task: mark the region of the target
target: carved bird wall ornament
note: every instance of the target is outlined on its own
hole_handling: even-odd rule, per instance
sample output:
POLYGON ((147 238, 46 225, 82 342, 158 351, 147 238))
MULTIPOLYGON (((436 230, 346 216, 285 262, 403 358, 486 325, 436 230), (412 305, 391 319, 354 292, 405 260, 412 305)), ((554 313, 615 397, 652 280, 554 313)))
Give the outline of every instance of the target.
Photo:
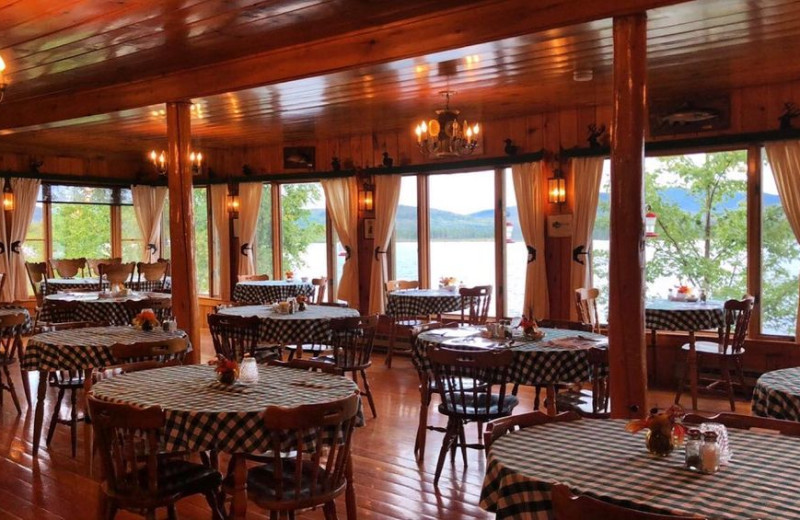
POLYGON ((517 145, 513 144, 513 142, 510 138, 506 138, 504 141, 505 145, 504 150, 505 153, 510 156, 514 156, 518 152, 519 148, 517 145))
POLYGON ((800 116, 800 110, 795 103, 791 102, 786 102, 784 105, 784 111, 778 119, 780 123, 779 130, 788 130, 793 128, 792 120, 800 116))

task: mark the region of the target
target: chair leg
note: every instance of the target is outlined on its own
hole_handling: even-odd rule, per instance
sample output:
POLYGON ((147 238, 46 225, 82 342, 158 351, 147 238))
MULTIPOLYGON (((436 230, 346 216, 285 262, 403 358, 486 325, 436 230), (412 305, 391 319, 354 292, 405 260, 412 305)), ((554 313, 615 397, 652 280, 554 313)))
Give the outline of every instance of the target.
POLYGON ((213 520, 223 520, 223 515, 220 506, 219 498, 215 492, 210 490, 204 493, 204 495, 210 508, 211 508, 213 520))
POLYGON ((467 467, 467 448, 465 434, 465 426, 463 422, 459 421, 459 442, 461 450, 462 458, 465 468, 467 467))
POLYGON ((167 506, 168 520, 177 520, 177 516, 175 506, 175 504, 171 504, 167 506))
POLYGON ((427 388, 427 381, 422 381, 420 385, 421 399, 419 421, 414 451, 415 455, 420 459, 424 458, 426 439, 428 427, 428 412, 431 399, 431 396, 427 388))
POLYGON ((731 411, 735 413, 735 401, 732 378, 731 376, 730 369, 727 358, 723 357, 720 367, 723 377, 724 377, 727 389, 731 411))
POLYGON ((370 386, 366 375, 365 370, 361 370, 361 376, 363 381, 364 391, 363 393, 366 395, 373 417, 373 418, 377 418, 376 408, 370 386))
POLYGON ((333 501, 323 504, 323 511, 325 520, 338 520, 335 504, 333 501))
POLYGON ((295 350, 293 349, 288 349, 288 361, 290 361, 294 358, 295 352, 295 350))
POLYGON ((65 388, 60 388, 58 393, 57 400, 55 404, 49 427, 46 444, 49 448, 51 443, 59 417, 59 414, 65 391, 65 388))
POLYGON ((536 385, 535 388, 535 392, 533 404, 533 410, 538 410, 540 406, 540 401, 542 386, 540 385, 536 385))
POLYGON ((477 422, 478 438, 478 444, 482 446, 483 444, 483 431, 484 427, 483 422, 478 421, 480 422, 477 422))
POLYGON ((396 333, 394 320, 392 320, 390 327, 389 342, 387 350, 387 354, 385 360, 385 364, 387 368, 391 368, 395 339, 396 333))
MULTIPOLYGON (((14 384, 7 365, 3 365, 3 370, 6 376, 8 389, 18 414, 21 415, 21 410, 17 395, 15 389, 14 384)), ((2 389, 0 389, 0 393, 2 393, 2 389)))
POLYGON ((73 389, 70 391, 71 401, 71 416, 70 421, 71 439, 72 457, 75 458, 77 451, 77 425, 78 421, 77 402, 77 396, 78 390, 73 389))
POLYGON ((434 482, 434 486, 438 488, 438 483, 447 454, 451 449, 458 435, 458 425, 460 421, 451 417, 448 420, 447 430, 446 430, 436 467, 434 482))
POLYGON ((689 364, 687 360, 685 355, 680 351, 680 360, 678 370, 679 375, 675 399, 675 404, 680 404, 680 399, 686 384, 686 382, 689 378, 689 364))

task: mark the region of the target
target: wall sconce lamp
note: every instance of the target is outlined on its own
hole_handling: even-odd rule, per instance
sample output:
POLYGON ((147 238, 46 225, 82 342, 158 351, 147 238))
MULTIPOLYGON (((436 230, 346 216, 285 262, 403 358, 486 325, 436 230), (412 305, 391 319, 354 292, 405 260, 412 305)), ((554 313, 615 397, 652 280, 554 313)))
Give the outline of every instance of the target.
POLYGON ((13 211, 15 208, 15 199, 13 191, 11 187, 10 181, 8 177, 7 177, 4 184, 3 191, 3 209, 6 211, 13 211))
POLYGON ((374 192, 375 188, 373 184, 365 183, 363 185, 363 190, 361 193, 361 207, 363 211, 370 212, 374 210, 374 192))
POLYGON ((228 212, 231 218, 235 219, 239 217, 240 200, 237 187, 233 185, 229 185, 228 190, 228 194, 226 198, 226 203, 228 212))
POLYGON ((4 78, 4 72, 7 66, 1 56, 0 58, 0 102, 2 102, 5 92, 7 85, 4 78))
POLYGON ((196 175, 200 173, 202 168, 203 154, 200 152, 194 153, 196 152, 190 152, 190 162, 193 174, 196 175))
POLYGON ((548 203, 562 205, 566 200, 566 184, 561 169, 557 167, 553 173, 553 177, 548 178, 548 203))
MULTIPOLYGON (((167 174, 168 164, 166 153, 163 149, 160 153, 155 150, 151 150, 149 154, 149 158, 158 174, 163 175, 167 174)), ((197 175, 201 173, 202 168, 203 156, 202 152, 197 152, 191 151, 189 157, 189 161, 193 175, 197 175)))

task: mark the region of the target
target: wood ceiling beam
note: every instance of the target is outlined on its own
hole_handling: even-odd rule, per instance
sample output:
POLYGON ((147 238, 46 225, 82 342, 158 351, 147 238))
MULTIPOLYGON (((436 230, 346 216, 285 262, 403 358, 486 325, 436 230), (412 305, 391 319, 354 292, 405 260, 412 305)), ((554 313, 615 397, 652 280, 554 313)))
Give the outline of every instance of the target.
POLYGON ((218 94, 328 73, 360 66, 376 64, 590 21, 628 14, 679 3, 687 0, 617 0, 613 2, 587 2, 583 0, 549 0, 533 4, 528 0, 485 0, 410 19, 268 52, 143 79, 135 82, 65 92, 17 101, 7 99, 0 109, 0 129, 15 128, 117 111, 171 101, 218 94))

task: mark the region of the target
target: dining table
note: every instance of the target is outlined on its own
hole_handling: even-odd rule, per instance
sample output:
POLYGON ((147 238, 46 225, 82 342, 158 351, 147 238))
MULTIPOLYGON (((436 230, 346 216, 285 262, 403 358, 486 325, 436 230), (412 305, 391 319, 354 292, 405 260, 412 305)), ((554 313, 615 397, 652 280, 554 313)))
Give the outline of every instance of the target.
POLYGON ((260 319, 259 340, 284 345, 294 344, 298 346, 296 354, 298 358, 302 356, 302 344, 327 344, 330 340, 330 320, 335 318, 358 317, 359 313, 357 309, 328 305, 312 305, 308 304, 305 310, 295 312, 290 314, 278 312, 272 305, 249 305, 228 307, 219 310, 220 314, 246 317, 255 316, 260 319))
MULTIPOLYGON (((199 451, 216 450, 236 456, 251 453, 264 453, 269 447, 269 433, 262 419, 264 410, 269 406, 292 407, 325 403, 345 398, 358 391, 357 385, 350 379, 340 376, 281 367, 259 365, 258 382, 246 385, 224 385, 218 382, 213 366, 185 365, 131 373, 101 381, 94 385, 92 391, 96 398, 140 407, 157 406, 163 409, 166 417, 163 438, 165 451, 199 451)), ((247 506, 246 471, 245 464, 234 464, 233 518, 246 518, 247 506)), ((349 519, 355 517, 355 497, 352 478, 352 465, 348 462, 348 477, 346 497, 349 519)), ((287 451, 296 448, 297 440, 286 435, 284 444, 287 451)), ((360 401, 356 423, 359 427, 365 423, 360 401)))
POLYGON ((753 414, 759 416, 787 420, 800 421, 800 367, 793 367, 764 373, 757 380, 753 390, 751 408, 753 414))
POLYGON ((171 295, 167 293, 151 292, 138 292, 132 291, 125 295, 121 295, 105 291, 87 291, 85 292, 62 292, 45 296, 40 321, 47 322, 51 321, 52 307, 49 303, 55 301, 73 301, 78 302, 70 321, 104 322, 114 325, 126 325, 130 323, 133 317, 131 311, 124 304, 129 301, 142 301, 167 300, 171 299, 171 295))
MULTIPOLYGON (((101 286, 99 277, 74 277, 72 278, 49 278, 45 280, 44 286, 46 295, 63 292, 86 291, 96 291, 102 289, 106 290, 110 288, 109 283, 104 279, 101 286)), ((132 279, 124 283, 125 287, 137 291, 152 286, 154 282, 139 281, 132 279)), ((171 277, 166 277, 164 284, 164 290, 171 290, 171 277)))
POLYGON ((46 332, 34 335, 29 338, 22 360, 22 368, 27 371, 38 371, 39 377, 34 422, 33 454, 38 456, 38 449, 40 444, 48 376, 52 372, 63 370, 88 373, 92 369, 110 366, 119 363, 112 354, 111 347, 118 343, 127 344, 172 339, 178 337, 186 337, 186 333, 180 330, 168 332, 157 329, 149 331, 145 331, 129 326, 108 326, 71 329, 46 332))
POLYGON ((684 452, 680 447, 664 458, 650 456, 645 446, 645 431, 633 434, 625 430, 626 421, 613 419, 578 419, 528 427, 499 437, 488 450, 485 475, 480 498, 480 507, 495 514, 497 519, 548 520, 553 518, 550 491, 553 484, 560 483, 568 486, 574 494, 587 495, 628 508, 671 515, 696 515, 715 519, 742 520, 763 519, 800 520, 800 503, 797 499, 796 483, 800 477, 800 438, 753 430, 727 430, 733 458, 715 474, 700 474, 684 468, 684 452))
POLYGON ((315 293, 315 287, 312 283, 292 279, 294 280, 271 280, 245 281, 236 283, 234 287, 232 297, 234 301, 241 302, 246 302, 269 303, 286 300, 288 298, 304 295, 311 299, 315 293))
POLYGON ((685 331, 689 333, 688 342, 690 347, 687 358, 691 391, 692 409, 697 410, 698 390, 697 357, 695 345, 695 332, 704 330, 718 329, 724 326, 724 303, 719 301, 711 301, 647 300, 645 307, 645 328, 651 331, 653 351, 656 352, 656 337, 657 331, 685 331))
POLYGON ((460 311, 462 307, 462 301, 458 290, 443 289, 406 289, 393 291, 387 294, 386 314, 393 318, 412 316, 440 315, 449 312, 460 311))
POLYGON ((485 328, 477 326, 463 326, 458 328, 443 328, 426 331, 419 334, 412 346, 412 361, 419 374, 422 381, 434 380, 434 376, 427 352, 429 345, 441 345, 459 349, 485 349, 508 348, 514 353, 512 365, 509 371, 509 382, 522 385, 545 386, 547 390, 547 405, 549 414, 556 414, 555 385, 560 384, 582 383, 592 380, 592 368, 588 354, 589 349, 596 347, 607 347, 607 337, 597 334, 572 330, 549 328, 539 328, 545 335, 539 339, 527 339, 519 334, 509 339, 484 338, 485 328))

